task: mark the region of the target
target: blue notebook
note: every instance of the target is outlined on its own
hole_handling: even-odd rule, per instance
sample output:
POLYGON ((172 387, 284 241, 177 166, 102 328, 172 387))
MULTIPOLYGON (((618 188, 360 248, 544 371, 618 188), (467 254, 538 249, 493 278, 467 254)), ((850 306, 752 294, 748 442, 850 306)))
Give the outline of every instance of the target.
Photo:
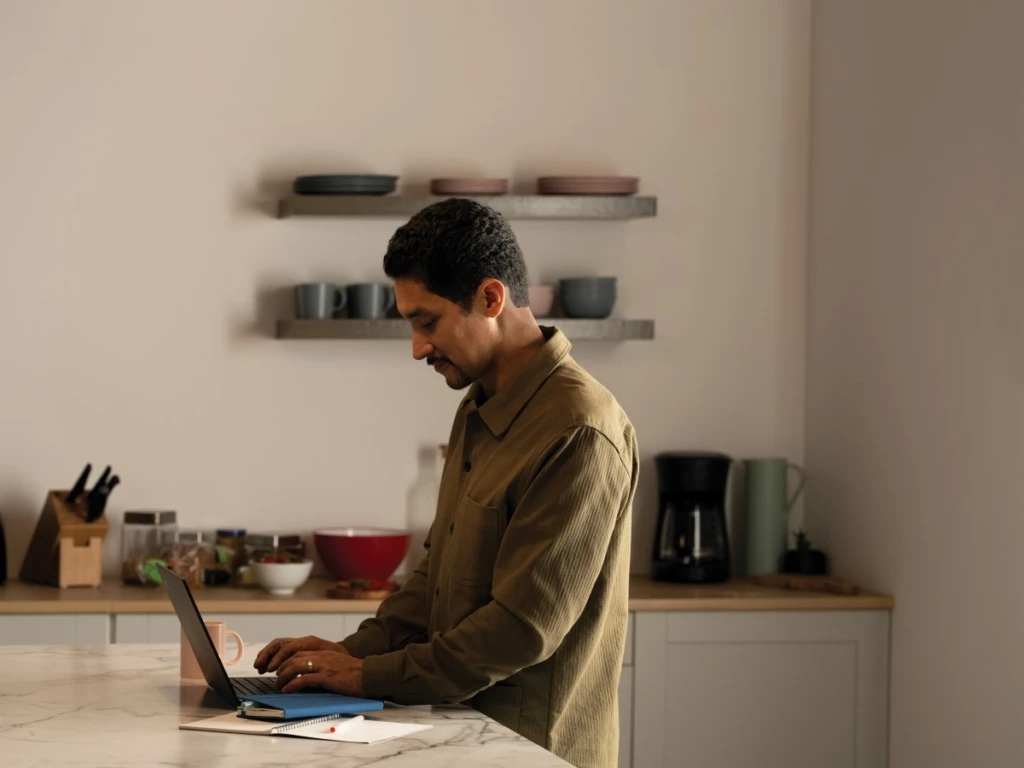
POLYGON ((288 720, 344 714, 360 713, 383 710, 383 701, 352 697, 330 693, 283 693, 241 697, 239 712, 243 717, 259 719, 288 720))

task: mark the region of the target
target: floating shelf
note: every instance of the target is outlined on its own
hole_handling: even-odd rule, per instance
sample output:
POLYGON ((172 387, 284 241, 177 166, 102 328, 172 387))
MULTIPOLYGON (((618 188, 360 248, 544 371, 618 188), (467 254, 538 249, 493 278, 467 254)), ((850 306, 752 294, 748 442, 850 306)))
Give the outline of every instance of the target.
MULTIPOLYGON (((509 219, 630 219, 656 216, 657 197, 625 196, 496 195, 468 197, 499 212, 509 219)), ((449 198, 444 196, 419 196, 397 195, 371 196, 355 195, 321 196, 292 195, 279 200, 278 218, 295 216, 410 217, 427 206, 449 198)))
MULTIPOLYGON (((277 322, 277 339, 342 339, 353 340, 392 339, 411 339, 411 327, 405 319, 354 319, 308 320, 284 319, 277 322)), ((648 340, 654 339, 654 320, 540 318, 539 322, 544 325, 555 325, 572 341, 603 341, 648 340)))

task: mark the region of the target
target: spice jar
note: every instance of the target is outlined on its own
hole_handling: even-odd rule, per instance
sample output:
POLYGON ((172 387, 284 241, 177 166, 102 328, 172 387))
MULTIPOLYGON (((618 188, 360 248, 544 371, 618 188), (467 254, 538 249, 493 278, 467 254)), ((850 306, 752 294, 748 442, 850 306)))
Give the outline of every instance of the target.
POLYGON ((246 563, 245 537, 246 533, 245 529, 217 529, 215 542, 218 570, 226 571, 228 575, 226 582, 235 581, 239 568, 246 563))
POLYGON ((140 511, 125 511, 121 532, 122 582, 128 584, 154 586, 159 585, 161 581, 155 566, 159 561, 160 549, 162 539, 173 534, 177 529, 175 511, 140 511))

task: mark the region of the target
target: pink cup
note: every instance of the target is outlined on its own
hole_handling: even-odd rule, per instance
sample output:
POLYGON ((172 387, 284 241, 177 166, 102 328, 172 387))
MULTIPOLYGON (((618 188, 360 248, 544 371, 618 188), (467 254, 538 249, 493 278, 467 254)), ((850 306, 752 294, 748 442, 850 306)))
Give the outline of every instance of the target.
MULTIPOLYGON (((224 664, 231 665, 238 663, 244 654, 244 646, 240 635, 235 631, 227 629, 224 621, 209 620, 204 622, 208 633, 224 664), (224 658, 227 636, 232 636, 237 644, 237 653, 235 657, 229 660, 224 658)), ((180 639, 180 675, 183 680, 205 680, 204 676, 193 651, 183 630, 180 639)))

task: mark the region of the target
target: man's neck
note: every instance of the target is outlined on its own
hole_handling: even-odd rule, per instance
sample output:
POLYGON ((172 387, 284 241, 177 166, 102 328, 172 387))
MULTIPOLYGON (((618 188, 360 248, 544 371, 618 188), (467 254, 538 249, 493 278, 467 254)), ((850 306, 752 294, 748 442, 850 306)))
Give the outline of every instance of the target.
POLYGON ((543 332, 530 312, 528 310, 517 318, 510 318, 504 329, 503 339, 496 353, 494 363, 489 371, 479 380, 485 397, 489 399, 502 390, 515 378, 546 341, 543 332))

